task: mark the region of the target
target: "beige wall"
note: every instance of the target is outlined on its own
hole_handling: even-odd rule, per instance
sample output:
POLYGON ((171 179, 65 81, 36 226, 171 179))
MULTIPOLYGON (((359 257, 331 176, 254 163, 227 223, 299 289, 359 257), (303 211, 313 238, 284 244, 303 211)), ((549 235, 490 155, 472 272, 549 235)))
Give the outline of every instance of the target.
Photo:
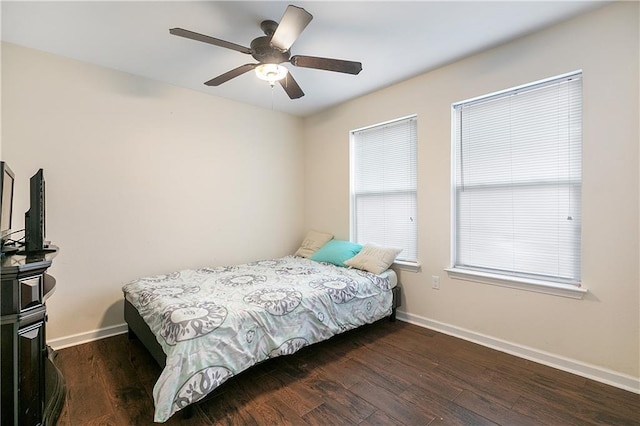
POLYGON ((402 309, 406 318, 425 324, 439 324, 544 354, 552 354, 555 359, 568 359, 606 371, 610 370, 637 382, 640 367, 639 231, 639 173, 639 85, 638 2, 612 5, 525 38, 517 40, 315 115, 305 120, 305 225, 334 232, 338 237, 349 238, 349 130, 416 113, 418 117, 419 254, 422 272, 399 271, 405 294, 402 309), (583 179, 583 281, 589 292, 583 301, 470 282, 449 279, 443 269, 450 266, 450 238, 451 216, 450 197, 451 103, 579 69, 583 70, 584 116, 583 179), (441 276, 441 290, 431 290, 431 275, 441 276))
POLYGON ((47 238, 62 248, 50 271, 58 281, 56 293, 49 301, 48 340, 123 324, 121 285, 134 278, 186 268, 234 263, 293 253, 303 235, 301 206, 303 202, 302 120, 285 114, 260 109, 22 47, 2 43, 2 159, 10 164, 17 177, 14 228, 21 228, 28 205, 28 178, 42 166, 47 184, 47 238))
POLYGON ((63 248, 50 271, 60 283, 49 303, 48 339, 63 338, 123 324, 121 284, 140 276, 205 265, 233 263, 291 253, 306 228, 328 230, 343 238, 349 237, 349 130, 411 114, 418 113, 419 159, 419 247, 422 272, 399 271, 404 288, 403 309, 405 318, 428 324, 440 324, 515 345, 594 366, 637 379, 640 374, 639 207, 638 3, 613 5, 526 38, 520 39, 302 120, 21 47, 2 43, 2 159, 9 162, 18 178, 14 227, 22 226, 22 213, 27 210, 27 178, 42 166, 47 180, 47 237, 63 248), (583 279, 590 293, 581 301, 523 291, 448 279, 443 269, 450 264, 450 103, 578 69, 584 70, 584 105, 583 279), (441 276, 441 291, 430 289, 430 275, 441 276))

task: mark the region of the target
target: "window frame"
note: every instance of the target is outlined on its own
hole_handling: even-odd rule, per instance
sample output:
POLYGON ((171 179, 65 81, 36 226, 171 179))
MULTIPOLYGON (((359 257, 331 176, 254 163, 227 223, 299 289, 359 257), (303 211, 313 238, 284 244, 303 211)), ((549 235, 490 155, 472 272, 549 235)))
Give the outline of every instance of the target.
MULTIPOLYGON (((451 279, 470 281, 543 293, 572 298, 582 299, 588 290, 583 287, 581 282, 563 282, 557 279, 547 281, 536 277, 519 276, 518 274, 504 274, 481 268, 466 267, 457 265, 458 236, 457 231, 458 226, 457 219, 458 200, 457 175, 457 146, 460 142, 457 136, 458 114, 457 108, 461 106, 501 98, 520 91, 526 91, 552 82, 577 76, 582 80, 582 69, 572 72, 541 80, 459 102, 453 103, 451 107, 451 240, 450 267, 445 269, 451 279)), ((585 101, 581 100, 581 110, 585 101)), ((580 186, 583 180, 582 175, 580 179, 580 186)), ((583 146, 583 138, 579 143, 583 146)))
MULTIPOLYGON (((349 133, 350 166, 349 169, 350 182, 349 195, 350 207, 349 214, 349 225, 350 239, 357 243, 357 214, 356 201, 357 195, 354 186, 355 161, 356 161, 355 155, 356 133, 378 128, 392 124, 412 120, 415 122, 415 150, 413 153, 415 160, 415 175, 414 190, 406 190, 407 193, 412 193, 414 197, 416 214, 414 215, 415 229, 414 241, 416 254, 415 259, 408 260, 402 259, 396 259, 394 266, 411 271, 418 271, 421 266, 419 261, 418 244, 418 216, 417 212, 418 208, 417 203, 418 196, 417 145, 417 113, 363 127, 352 130, 349 133)), ((385 191, 380 191, 379 194, 385 194, 385 191)))

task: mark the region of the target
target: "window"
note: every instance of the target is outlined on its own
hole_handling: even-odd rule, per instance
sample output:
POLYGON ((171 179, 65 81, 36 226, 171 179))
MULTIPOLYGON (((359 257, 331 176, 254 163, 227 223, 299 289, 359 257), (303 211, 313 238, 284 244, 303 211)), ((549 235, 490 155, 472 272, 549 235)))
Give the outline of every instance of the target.
POLYGON ((351 239, 361 244, 368 243, 375 243, 382 246, 402 248, 402 252, 398 256, 397 261, 417 264, 417 224, 416 220, 417 176, 416 170, 417 130, 416 117, 412 116, 356 130, 351 132, 351 239))
POLYGON ((579 286, 581 279, 581 161, 582 131, 582 80, 580 71, 453 105, 453 150, 455 154, 453 178, 453 271, 465 271, 552 287, 579 286))

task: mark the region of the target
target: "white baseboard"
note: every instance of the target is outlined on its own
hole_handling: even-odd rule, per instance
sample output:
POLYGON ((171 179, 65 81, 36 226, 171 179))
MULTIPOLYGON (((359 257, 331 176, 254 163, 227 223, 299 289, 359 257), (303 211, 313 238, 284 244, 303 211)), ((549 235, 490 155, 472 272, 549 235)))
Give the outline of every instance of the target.
POLYGON ((640 378, 635 377, 553 354, 517 344, 501 340, 465 329, 419 316, 398 311, 396 319, 456 337, 532 361, 603 383, 635 393, 640 395, 640 378))
MULTIPOLYGON (((528 347, 508 342, 458 327, 419 316, 398 311, 397 319, 403 321, 475 343, 535 362, 565 371, 635 393, 640 394, 640 379, 635 377, 610 370, 528 347)), ((60 338, 48 340, 47 343, 55 350, 77 345, 125 333, 128 331, 127 323, 122 324, 60 338)))
POLYGON ((47 340, 47 344, 55 350, 61 349, 90 342, 117 335, 127 333, 128 327, 126 323, 122 324, 94 330, 88 332, 80 333, 64 337, 47 340))

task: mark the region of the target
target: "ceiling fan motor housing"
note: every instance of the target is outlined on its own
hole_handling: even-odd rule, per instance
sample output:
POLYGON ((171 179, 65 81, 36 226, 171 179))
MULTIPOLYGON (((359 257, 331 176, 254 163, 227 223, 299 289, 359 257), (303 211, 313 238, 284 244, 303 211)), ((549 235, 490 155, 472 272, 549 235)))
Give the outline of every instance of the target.
POLYGON ((271 45, 271 36, 263 36, 255 39, 251 42, 250 47, 252 52, 251 54, 255 59, 261 63, 269 63, 278 64, 289 61, 290 55, 290 50, 283 51, 271 45))

